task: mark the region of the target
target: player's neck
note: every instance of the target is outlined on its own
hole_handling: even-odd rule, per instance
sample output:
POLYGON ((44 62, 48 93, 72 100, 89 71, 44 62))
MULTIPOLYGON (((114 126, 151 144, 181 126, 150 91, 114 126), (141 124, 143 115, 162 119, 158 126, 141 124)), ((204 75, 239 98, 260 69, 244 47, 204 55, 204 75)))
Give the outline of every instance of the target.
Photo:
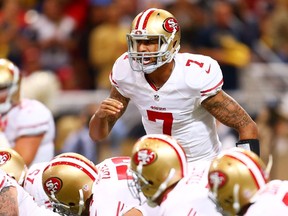
POLYGON ((150 74, 145 74, 146 79, 150 81, 149 82, 153 83, 153 85, 159 89, 162 87, 169 78, 172 73, 175 64, 174 60, 162 66, 150 74))

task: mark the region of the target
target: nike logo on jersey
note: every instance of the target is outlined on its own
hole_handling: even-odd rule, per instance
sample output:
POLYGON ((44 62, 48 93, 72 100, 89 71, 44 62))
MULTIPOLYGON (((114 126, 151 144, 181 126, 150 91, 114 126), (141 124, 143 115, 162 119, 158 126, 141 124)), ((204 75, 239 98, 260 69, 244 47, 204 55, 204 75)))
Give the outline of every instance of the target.
POLYGON ((208 70, 205 70, 208 75, 210 73, 211 65, 210 63, 208 70))

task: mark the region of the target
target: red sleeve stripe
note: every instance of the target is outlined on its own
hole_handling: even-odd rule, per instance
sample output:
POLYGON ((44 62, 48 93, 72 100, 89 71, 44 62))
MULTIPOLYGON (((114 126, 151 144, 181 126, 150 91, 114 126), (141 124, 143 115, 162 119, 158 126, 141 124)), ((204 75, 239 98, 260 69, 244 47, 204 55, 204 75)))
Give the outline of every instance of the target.
POLYGON ((147 24, 149 19, 151 15, 155 10, 155 8, 150 8, 152 9, 145 10, 139 17, 137 21, 135 29, 137 30, 138 29, 144 29, 142 30, 146 29, 147 24))
POLYGON ((118 201, 117 212, 116 211, 116 216, 120 216, 121 209, 122 211, 125 206, 125 204, 120 201, 118 201))
POLYGON ((112 71, 109 76, 110 81, 117 87, 118 87, 118 85, 116 81, 112 78, 112 71))
POLYGON ((223 78, 217 85, 211 88, 206 90, 200 91, 202 97, 203 96, 204 96, 209 92, 219 87, 219 86, 223 84, 223 78))
POLYGON ((4 175, 3 178, 0 184, 0 190, 1 190, 6 180, 6 177, 4 175))

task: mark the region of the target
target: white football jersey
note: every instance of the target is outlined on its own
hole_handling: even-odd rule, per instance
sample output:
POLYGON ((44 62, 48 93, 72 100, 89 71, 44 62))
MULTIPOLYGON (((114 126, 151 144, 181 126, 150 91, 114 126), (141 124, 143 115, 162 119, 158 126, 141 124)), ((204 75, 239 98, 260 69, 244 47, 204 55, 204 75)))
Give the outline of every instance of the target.
POLYGON ((52 210, 53 209, 48 197, 45 192, 42 185, 42 174, 45 167, 47 166, 48 162, 42 162, 40 163, 36 163, 31 166, 28 170, 27 174, 24 181, 23 188, 33 197, 35 202, 40 206, 44 206, 44 207, 52 210))
POLYGON ((158 90, 147 82, 143 73, 139 73, 132 70, 130 66, 127 53, 124 53, 115 63, 110 78, 111 84, 115 86, 122 95, 130 99, 137 107, 142 117, 142 121, 147 134, 154 133, 171 135, 177 139, 185 149, 189 162, 201 159, 211 159, 215 157, 220 150, 221 144, 217 135, 215 118, 201 106, 201 102, 208 97, 214 95, 221 90, 223 83, 223 76, 219 64, 211 58, 206 56, 186 53, 178 53, 175 58, 175 67, 171 75, 165 84, 158 90))
MULTIPOLYGON (((93 188, 93 196, 92 200, 90 204, 90 216, 111 216, 122 215, 123 211, 127 209, 128 206, 139 206, 139 200, 135 199, 130 192, 129 187, 128 189, 127 179, 130 178, 127 174, 127 170, 130 163, 130 157, 123 156, 119 156, 106 159, 100 163, 96 165, 99 172, 99 179, 94 183, 93 188)), ((153 212, 157 211, 147 206, 146 206, 148 212, 153 212)))
POLYGON ((19 211, 19 215, 24 216, 38 215, 45 216, 54 216, 59 215, 48 209, 38 206, 31 195, 13 179, 6 174, 3 170, 0 170, 0 182, 1 182, 0 186, 0 190, 5 187, 8 186, 12 186, 16 187, 17 191, 17 198, 19 211))
POLYGON ((251 205, 245 215, 246 216, 269 216, 273 215, 278 216, 287 216, 288 214, 288 181, 274 180, 272 180, 264 187, 259 191, 257 193, 253 199, 254 204, 251 205))
POLYGON ((167 196, 160 205, 162 212, 161 216, 185 216, 189 215, 206 216, 221 216, 221 214, 217 211, 216 206, 208 197, 209 192, 208 185, 208 176, 209 163, 205 161, 199 161, 199 163, 189 167, 189 172, 187 176, 180 180, 173 190, 169 192, 167 196))
MULTIPOLYGON (((1 169, 0 170, 0 192, 3 188, 11 186, 14 186, 14 181, 11 181, 11 177, 9 177, 7 173, 1 169)), ((18 184, 17 181, 16 183, 18 184)))
MULTIPOLYGON (((15 141, 18 137, 25 136, 31 136, 40 134, 45 133, 44 137, 40 145, 36 155, 31 165, 35 163, 41 162, 48 161, 52 159, 54 155, 55 123, 51 111, 41 103, 35 100, 27 99, 23 99, 20 104, 12 108, 6 115, 1 117, 1 123, 4 132, 8 140, 11 147, 14 147, 15 141)), ((29 143, 26 144, 29 145, 29 143)), ((29 148, 29 146, 26 147, 29 148)))

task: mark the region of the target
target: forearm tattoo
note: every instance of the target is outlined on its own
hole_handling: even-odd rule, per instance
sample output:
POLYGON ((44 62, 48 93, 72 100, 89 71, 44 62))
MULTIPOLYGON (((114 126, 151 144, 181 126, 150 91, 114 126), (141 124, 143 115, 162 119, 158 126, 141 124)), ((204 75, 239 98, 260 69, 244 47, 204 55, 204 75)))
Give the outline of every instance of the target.
POLYGON ((251 123, 252 119, 251 118, 243 108, 232 98, 228 95, 224 93, 219 93, 223 95, 219 99, 213 97, 212 98, 208 98, 207 101, 203 102, 203 106, 217 119, 222 123, 226 125, 236 129, 239 128, 244 127, 251 123))
POLYGON ((13 187, 6 187, 2 189, 0 193, 0 216, 17 216, 18 214, 18 213, 17 194, 14 194, 13 187))

